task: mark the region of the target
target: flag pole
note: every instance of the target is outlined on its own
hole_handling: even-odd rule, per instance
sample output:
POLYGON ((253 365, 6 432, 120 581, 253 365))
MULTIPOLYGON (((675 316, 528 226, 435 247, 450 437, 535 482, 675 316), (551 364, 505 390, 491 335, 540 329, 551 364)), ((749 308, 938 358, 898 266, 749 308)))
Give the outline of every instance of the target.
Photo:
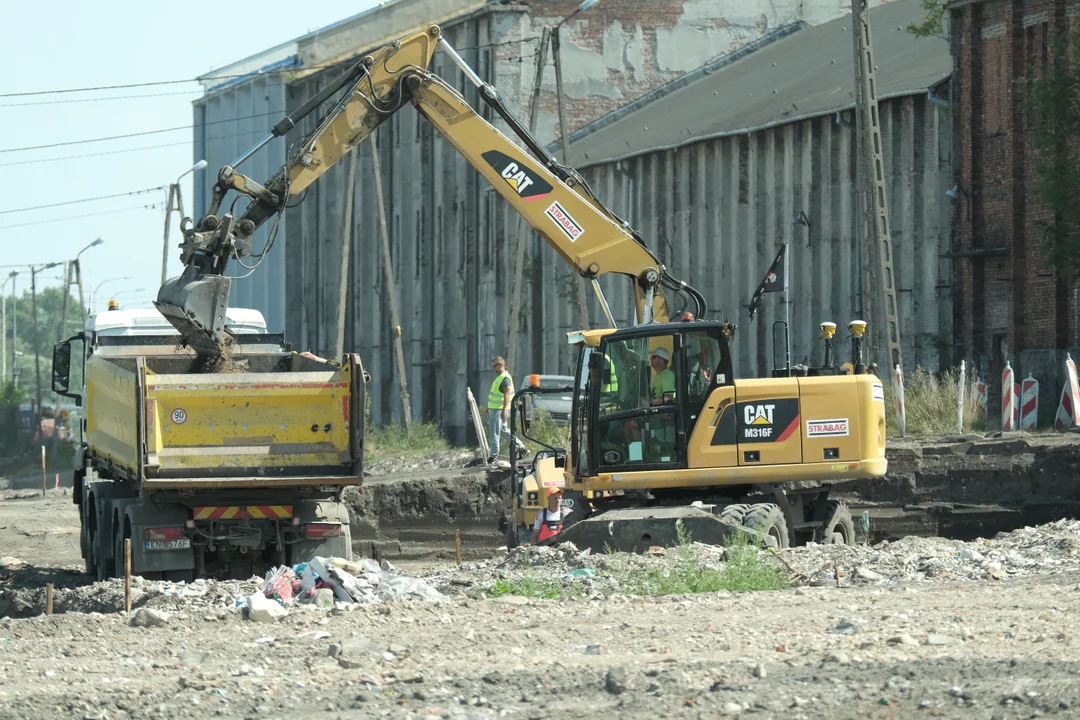
POLYGON ((785 334, 786 356, 786 367, 789 378, 791 375, 790 336, 790 313, 789 290, 790 283, 789 268, 789 250, 788 243, 784 242, 784 293, 785 315, 785 334))

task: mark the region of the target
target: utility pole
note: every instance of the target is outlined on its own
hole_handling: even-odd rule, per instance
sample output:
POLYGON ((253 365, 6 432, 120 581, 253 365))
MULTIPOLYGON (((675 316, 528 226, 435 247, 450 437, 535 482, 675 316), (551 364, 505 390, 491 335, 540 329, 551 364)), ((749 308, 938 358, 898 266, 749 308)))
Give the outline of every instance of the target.
POLYGON ((175 209, 182 221, 184 214, 180 184, 180 180, 189 173, 204 169, 208 162, 204 159, 199 161, 179 176, 176 181, 168 186, 166 212, 164 230, 161 284, 164 285, 167 279, 167 267, 169 251, 169 238, 172 214, 175 209))
MULTIPOLYGON (((552 53, 555 70, 557 103, 563 164, 567 164, 569 159, 569 140, 567 130, 563 98, 563 87, 560 42, 560 27, 569 17, 555 26, 551 34, 552 53)), ((581 329, 589 329, 589 320, 587 304, 587 293, 585 287, 586 279, 580 278, 577 284, 577 291, 581 329)), ((595 0, 591 3, 587 0, 574 14, 594 4, 595 0)))
POLYGON ((67 330, 67 321, 71 282, 72 280, 72 269, 73 261, 67 261, 65 264, 65 275, 64 294, 62 308, 62 317, 57 342, 62 342, 65 338, 67 330))
POLYGON ((15 284, 16 284, 15 272, 12 272, 12 339, 11 356, 12 378, 14 384, 17 389, 18 386, 18 373, 16 368, 17 350, 17 301, 15 284))
MULTIPOLYGON (((5 386, 8 380, 7 369, 8 364, 7 347, 7 337, 6 286, 8 279, 12 282, 13 294, 14 292, 14 284, 18 271, 13 269, 9 274, 8 277, 0 287, 0 322, 0 372, 0 379, 5 386)), ((15 341, 13 336, 12 344, 14 349, 15 341)), ((13 306, 13 317, 15 311, 13 306)))
MULTIPOLYGON (((509 316, 508 320, 509 324, 507 344, 507 367, 514 371, 518 369, 515 364, 517 340, 519 331, 519 318, 523 268, 525 253, 530 233, 530 227, 519 215, 518 222, 518 241, 516 253, 509 316)), ((528 128, 530 133, 534 133, 538 116, 543 72, 546 64, 549 35, 549 30, 545 27, 542 32, 535 70, 528 128)))
MULTIPOLYGON (((895 284, 893 275, 892 252, 876 87, 876 76, 872 50, 868 0, 852 0, 852 20, 854 43, 856 80, 857 140, 859 151, 859 203, 862 250, 861 254, 863 318, 873 326, 879 325, 884 334, 888 365, 886 373, 902 365, 895 284), (878 301, 877 286, 880 279, 884 302, 882 312, 874 313, 878 301)), ((881 337, 881 332, 875 331, 873 337, 881 337)))
POLYGON ((394 280, 389 238, 381 177, 381 168, 375 131, 371 135, 374 181, 384 262, 385 284, 384 294, 389 304, 392 329, 394 336, 394 346, 400 395, 403 406, 404 422, 407 433, 411 432, 411 406, 407 382, 396 296, 396 286, 394 280))
POLYGON ((40 429, 41 387, 39 345, 38 338, 39 334, 36 295, 36 271, 38 270, 31 265, 32 316, 34 325, 33 336, 33 345, 35 360, 36 389, 35 396, 34 419, 35 425, 34 431, 35 436, 40 429))
POLYGON ((81 275, 81 266, 77 257, 74 262, 75 276, 79 289, 79 296, 81 320, 81 327, 85 327, 87 315, 87 310, 85 302, 82 278, 81 275))

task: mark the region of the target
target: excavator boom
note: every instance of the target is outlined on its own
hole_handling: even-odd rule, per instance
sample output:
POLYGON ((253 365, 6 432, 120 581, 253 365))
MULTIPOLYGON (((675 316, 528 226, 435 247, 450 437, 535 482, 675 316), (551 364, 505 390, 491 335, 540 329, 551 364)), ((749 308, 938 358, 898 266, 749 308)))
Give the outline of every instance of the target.
MULTIPOLYGON (((376 50, 275 126, 272 133, 232 164, 220 170, 207 215, 186 232, 181 254, 186 271, 161 287, 156 305, 199 354, 219 355, 225 342, 224 319, 231 279, 223 275, 229 260, 251 257, 253 233, 285 207, 408 101, 582 277, 590 279, 613 327, 614 319, 596 279, 611 272, 632 278, 639 322, 669 320, 662 286, 690 296, 700 318, 706 307, 700 294, 666 274, 664 267, 636 233, 592 194, 585 180, 572 169, 558 164, 505 106, 496 90, 477 76, 443 38, 437 25, 376 50), (236 167, 275 137, 285 134, 299 120, 341 89, 345 89, 311 134, 296 143, 287 163, 263 186, 238 173, 236 167), (531 155, 482 118, 453 87, 429 71, 434 51, 440 45, 478 88, 484 101, 503 117, 531 155), (217 215, 227 192, 233 190, 252 200, 238 220, 229 213, 217 215)), ((258 257, 258 263, 273 243, 276 220, 266 247, 258 257)))

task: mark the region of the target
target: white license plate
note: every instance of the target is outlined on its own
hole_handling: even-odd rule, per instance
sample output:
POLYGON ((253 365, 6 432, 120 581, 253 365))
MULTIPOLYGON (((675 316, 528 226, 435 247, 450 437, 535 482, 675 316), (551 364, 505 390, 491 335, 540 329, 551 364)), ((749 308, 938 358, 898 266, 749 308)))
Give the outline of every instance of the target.
POLYGON ((192 546, 190 538, 185 537, 180 539, 170 540, 148 540, 145 542, 146 550, 175 550, 188 549, 192 546))

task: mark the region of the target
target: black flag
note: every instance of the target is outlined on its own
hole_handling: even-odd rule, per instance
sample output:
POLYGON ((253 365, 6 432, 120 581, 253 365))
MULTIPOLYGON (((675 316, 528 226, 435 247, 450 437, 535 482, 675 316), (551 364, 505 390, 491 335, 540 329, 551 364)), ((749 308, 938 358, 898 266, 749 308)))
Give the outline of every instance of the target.
POLYGON ((787 287, 786 258, 785 254, 787 243, 781 245, 774 261, 753 296, 749 308, 751 322, 761 304, 763 294, 767 293, 784 291, 787 287))

